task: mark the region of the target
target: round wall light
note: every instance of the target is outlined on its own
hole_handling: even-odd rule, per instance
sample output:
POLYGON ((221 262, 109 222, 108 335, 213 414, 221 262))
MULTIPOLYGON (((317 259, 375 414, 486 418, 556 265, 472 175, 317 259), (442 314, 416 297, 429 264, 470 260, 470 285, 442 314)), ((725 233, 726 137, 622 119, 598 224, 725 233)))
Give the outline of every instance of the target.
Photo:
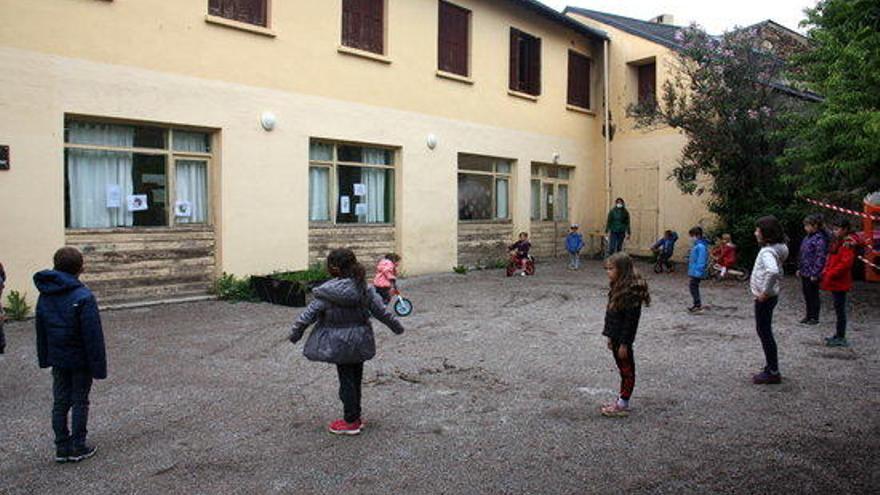
POLYGON ((426 143, 428 147, 428 148, 432 150, 436 148, 438 141, 437 136, 433 134, 429 134, 427 137, 427 141, 426 143))
POLYGON ((267 131, 271 131, 274 129, 277 122, 277 119, 274 113, 266 111, 262 114, 260 118, 260 122, 263 129, 267 131))

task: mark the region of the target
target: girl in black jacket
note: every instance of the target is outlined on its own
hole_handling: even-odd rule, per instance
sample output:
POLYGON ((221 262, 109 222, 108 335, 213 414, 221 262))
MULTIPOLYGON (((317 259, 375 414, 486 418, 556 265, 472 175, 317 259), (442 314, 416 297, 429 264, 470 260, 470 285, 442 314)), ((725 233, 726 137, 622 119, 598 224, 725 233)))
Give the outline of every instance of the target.
POLYGON ((623 417, 629 414, 629 402, 635 383, 635 366, 633 354, 633 345, 641 313, 641 305, 650 305, 650 297, 647 284, 636 270, 630 257, 624 253, 617 253, 606 259, 605 268, 610 281, 609 299, 606 312, 603 334, 608 340, 608 347, 612 352, 621 376, 620 395, 616 401, 601 408, 601 414, 611 417, 623 417))

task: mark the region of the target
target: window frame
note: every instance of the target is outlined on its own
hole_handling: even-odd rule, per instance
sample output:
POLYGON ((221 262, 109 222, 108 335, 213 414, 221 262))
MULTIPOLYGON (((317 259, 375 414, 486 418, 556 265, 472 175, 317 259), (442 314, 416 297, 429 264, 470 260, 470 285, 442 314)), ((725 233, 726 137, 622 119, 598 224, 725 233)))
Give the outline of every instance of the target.
POLYGON ((652 58, 640 63, 632 64, 635 71, 635 87, 636 91, 635 98, 636 104, 641 105, 657 105, 657 64, 656 59, 652 58), (650 84, 652 89, 651 99, 643 98, 643 83, 642 76, 645 69, 650 67, 653 68, 652 75, 652 80, 650 84))
POLYGON ((565 221, 566 222, 570 220, 571 204, 571 195, 573 180, 572 176, 575 172, 575 167, 551 164, 540 164, 534 163, 532 166, 530 182, 530 201, 533 199, 531 187, 536 181, 539 185, 540 211, 537 219, 533 217, 533 205, 530 205, 529 213, 531 222, 545 223, 565 221), (565 217, 560 217, 558 209, 555 208, 560 186, 566 186, 568 193, 567 210, 566 208, 565 217), (547 213, 546 203, 543 199, 543 188, 546 186, 552 187, 554 218, 550 219, 546 219, 547 213), (565 170, 568 174, 567 178, 562 178, 557 175, 559 170, 565 170), (555 178, 550 173, 550 169, 554 169, 558 172, 555 178))
POLYGON ((592 109, 592 74, 593 60, 589 55, 570 49, 568 49, 568 84, 566 101, 569 106, 588 111, 592 109), (586 63, 585 83, 586 85, 586 105, 581 104, 584 102, 573 100, 573 96, 572 92, 574 81, 571 79, 575 69, 572 65, 573 59, 583 59, 586 63))
MULTIPOLYGON (((342 0, 340 24, 341 25, 340 38, 340 47, 344 49, 351 50, 374 56, 383 57, 387 57, 388 53, 388 0, 342 0), (347 12, 351 10, 345 6, 351 2, 375 2, 381 6, 381 33, 377 40, 373 40, 381 45, 379 51, 374 50, 365 39, 353 40, 347 37, 346 23, 347 12)), ((363 26, 361 26, 363 32, 363 26)))
POLYGON ((472 56, 471 52, 472 44, 472 22, 473 16, 471 10, 446 0, 438 0, 438 29, 437 44, 438 48, 437 57, 437 70, 443 73, 470 79, 472 70, 472 56), (444 32, 444 7, 456 11, 466 16, 466 24, 464 44, 464 72, 458 72, 455 67, 448 66, 444 66, 444 40, 443 36, 444 32))
POLYGON ((509 66, 509 79, 508 90, 537 98, 542 94, 542 39, 514 27, 510 27, 509 66), (526 70, 526 80, 522 81, 520 77, 523 70, 523 63, 521 55, 522 44, 528 42, 527 52, 530 57, 526 70))
MULTIPOLYGON (((340 226, 351 227, 374 226, 394 226, 397 218, 397 188, 398 174, 397 170, 398 156, 397 149, 390 146, 351 142, 317 138, 310 138, 309 143, 308 172, 313 168, 319 168, 328 170, 329 189, 327 206, 329 214, 329 220, 311 220, 311 211, 307 211, 309 226, 340 226), (383 169, 392 171, 391 180, 391 205, 390 222, 358 223, 337 223, 337 217, 339 206, 339 188, 337 171, 339 166, 349 167, 383 169), (340 161, 338 155, 339 146, 352 146, 366 148, 382 149, 391 153, 392 165, 372 164, 357 162, 340 161), (333 153, 330 161, 312 159, 310 155, 312 143, 318 143, 332 146, 333 153)), ((311 198, 311 190, 309 186, 308 198, 311 198)))
POLYGON ((273 0, 258 0, 264 2, 265 18, 265 24, 260 24, 240 19, 227 17, 217 13, 212 13, 211 8, 211 0, 207 0, 207 15, 210 20, 216 20, 222 23, 234 23, 234 27, 246 27, 258 30, 262 30, 271 31, 273 27, 272 18, 273 4, 272 6, 273 0))
POLYGON ((66 157, 64 164, 64 196, 65 232, 135 231, 144 229, 155 230, 159 229, 180 230, 214 226, 214 197, 213 193, 214 153, 216 149, 217 135, 215 130, 193 127, 157 124, 149 122, 96 117, 67 114, 64 120, 63 152, 71 149, 103 151, 159 156, 165 157, 166 196, 166 225, 158 226, 127 226, 88 228, 69 227, 67 222, 69 203, 66 166, 66 157), (66 129, 69 121, 87 122, 110 125, 124 125, 154 127, 162 129, 165 137, 165 148, 122 147, 101 145, 71 143, 67 142, 66 129), (174 214, 174 206, 177 200, 176 181, 176 170, 177 160, 197 160, 206 162, 206 194, 207 202, 206 221, 202 223, 177 222, 177 218, 174 214), (174 131, 203 133, 208 135, 210 152, 174 151, 174 131))
MULTIPOLYGON (((459 153, 456 180, 456 186, 458 189, 458 176, 463 174, 466 175, 487 176, 492 178, 491 195, 492 195, 491 204, 492 217, 487 219, 461 219, 459 214, 457 214, 458 222, 463 223, 504 223, 512 221, 512 206, 514 171, 515 173, 514 161, 509 159, 491 156, 466 153, 459 153), (501 218, 497 217, 497 183, 499 179, 507 180, 507 185, 508 209, 506 218, 501 218), (492 171, 486 171, 462 169, 460 164, 463 156, 477 157, 483 159, 488 159, 493 162, 492 171), (498 172, 499 161, 509 166, 510 172, 498 172)), ((456 202, 459 199, 457 189, 456 202)))

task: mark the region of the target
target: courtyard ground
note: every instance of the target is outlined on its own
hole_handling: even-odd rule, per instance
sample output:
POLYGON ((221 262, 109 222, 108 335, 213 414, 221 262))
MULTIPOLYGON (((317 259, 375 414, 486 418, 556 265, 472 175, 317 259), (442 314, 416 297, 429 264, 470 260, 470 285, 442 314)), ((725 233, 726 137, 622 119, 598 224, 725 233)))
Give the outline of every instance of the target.
POLYGON ((51 377, 36 366, 32 322, 7 324, 8 352, 0 360, 0 494, 68 493, 528 494, 639 493, 877 493, 880 488, 880 286, 859 285, 852 296, 850 349, 827 349, 820 342, 831 330, 830 301, 825 301, 822 326, 800 327, 801 301, 796 281, 789 277, 774 320, 785 381, 780 386, 753 386, 749 377, 764 364, 745 284, 705 282, 704 299, 712 307, 702 315, 689 315, 685 275, 648 275, 655 304, 644 312, 635 348, 637 375, 633 415, 626 419, 601 418, 597 407, 615 397, 619 377, 601 334, 606 282, 600 263, 590 261, 582 272, 569 273, 562 264, 539 264, 537 277, 506 279, 501 271, 424 276, 403 281, 402 287, 416 305, 416 314, 404 320, 408 332, 398 337, 377 324, 379 354, 366 366, 364 391, 365 431, 360 437, 340 438, 328 435, 324 425, 340 415, 335 369, 308 361, 284 338, 298 310, 262 304, 207 302, 105 312, 110 377, 93 387, 90 438, 101 447, 96 457, 78 465, 54 465, 50 423, 51 377))

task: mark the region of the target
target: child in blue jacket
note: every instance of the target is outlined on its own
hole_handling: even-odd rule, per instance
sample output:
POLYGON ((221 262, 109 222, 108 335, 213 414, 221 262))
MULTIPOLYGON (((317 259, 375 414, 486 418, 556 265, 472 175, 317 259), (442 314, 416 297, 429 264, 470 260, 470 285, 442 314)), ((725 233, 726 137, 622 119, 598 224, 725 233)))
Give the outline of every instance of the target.
POLYGON ((37 353, 40 368, 52 368, 54 400, 52 418, 56 447, 56 462, 79 462, 94 455, 98 448, 86 442, 90 390, 94 379, 103 379, 107 377, 107 369, 104 339, 98 307, 94 295, 78 278, 83 269, 83 256, 76 248, 63 247, 54 254, 54 269, 41 271, 34 275, 34 282, 40 293, 36 309, 36 331, 37 353), (68 429, 68 415, 70 411, 72 431, 68 429))
POLYGON ((580 266, 580 253, 584 246, 583 236, 578 232, 579 228, 579 224, 571 224, 570 231, 565 240, 566 244, 566 250, 568 251, 570 259, 569 268, 571 270, 579 270, 580 266))
POLYGON ((675 245, 678 239, 678 234, 671 230, 666 230, 663 236, 654 243, 651 247, 652 252, 656 253, 658 257, 657 262, 661 269, 666 269, 668 273, 673 271, 673 267, 671 259, 674 253, 675 245))
POLYGON ((702 302, 700 294, 700 284, 703 279, 706 278, 709 260, 709 255, 708 242, 703 236, 703 230, 700 226, 695 226, 688 231, 693 243, 689 256, 688 272, 689 280, 689 286, 693 301, 693 305, 687 310, 692 313, 697 313, 702 311, 702 302))

